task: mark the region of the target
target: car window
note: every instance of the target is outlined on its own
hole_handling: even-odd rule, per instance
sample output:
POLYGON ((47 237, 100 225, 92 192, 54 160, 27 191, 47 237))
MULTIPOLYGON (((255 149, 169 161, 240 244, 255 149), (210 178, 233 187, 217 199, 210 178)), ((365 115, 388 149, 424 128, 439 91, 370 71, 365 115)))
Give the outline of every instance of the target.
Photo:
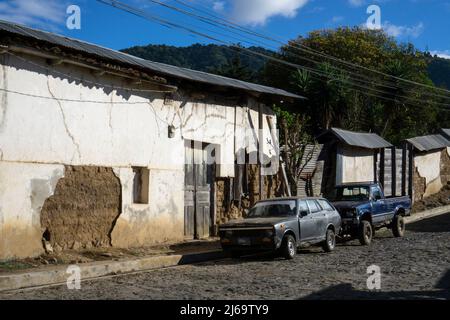
POLYGON ((300 213, 305 211, 309 213, 309 209, 306 203, 306 201, 299 201, 299 211, 300 213))
POLYGON ((372 191, 372 198, 375 199, 381 199, 381 190, 380 192, 379 188, 373 188, 372 191))
POLYGON ((346 186, 344 187, 340 187, 336 188, 336 194, 334 200, 337 201, 361 201, 368 200, 369 198, 369 187, 367 186, 346 186))
POLYGON ((321 199, 318 200, 319 205, 323 208, 322 209, 329 211, 334 211, 334 208, 329 204, 327 200, 321 199))
POLYGON ((312 200, 307 200, 308 205, 310 209, 311 213, 317 212, 321 210, 317 204, 316 201, 312 200))
POLYGON ((247 215, 247 218, 276 217, 289 216, 295 216, 297 213, 296 204, 296 200, 281 200, 279 201, 265 201, 257 203, 254 207, 251 208, 247 215))

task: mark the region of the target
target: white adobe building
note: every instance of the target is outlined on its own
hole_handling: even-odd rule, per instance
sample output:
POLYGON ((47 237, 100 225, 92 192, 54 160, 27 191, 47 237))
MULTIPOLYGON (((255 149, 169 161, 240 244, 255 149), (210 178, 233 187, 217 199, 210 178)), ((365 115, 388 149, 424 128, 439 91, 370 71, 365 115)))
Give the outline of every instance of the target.
POLYGON ((229 178, 235 175, 235 158, 238 153, 254 154, 259 146, 264 158, 277 159, 277 141, 271 129, 275 128, 276 118, 268 105, 282 100, 303 98, 285 91, 200 72, 152 62, 76 40, 6 22, 0 22, 0 259, 35 256, 44 252, 43 238, 57 249, 79 248, 108 245, 122 247, 139 246, 159 242, 208 237, 215 223, 216 193, 214 182, 216 178, 229 178), (206 160, 215 159, 213 164, 206 160))

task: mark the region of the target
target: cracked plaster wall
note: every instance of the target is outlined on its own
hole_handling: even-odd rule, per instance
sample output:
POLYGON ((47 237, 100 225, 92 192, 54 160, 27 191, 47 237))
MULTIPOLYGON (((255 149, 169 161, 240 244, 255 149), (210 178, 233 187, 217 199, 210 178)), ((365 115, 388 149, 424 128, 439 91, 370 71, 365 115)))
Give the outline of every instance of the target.
POLYGON ((425 179, 425 189, 423 195, 418 194, 416 193, 415 198, 420 199, 425 198, 440 191, 443 185, 441 179, 441 157, 442 149, 437 151, 428 153, 420 154, 414 156, 414 164, 417 171, 418 176, 425 179))
MULTIPOLYGON (((166 240, 177 240, 183 238, 184 196, 184 139, 190 139, 217 144, 221 161, 231 163, 235 152, 245 147, 249 152, 256 149, 256 142, 237 133, 238 138, 234 141, 234 134, 238 128, 254 129, 258 126, 257 102, 251 99, 247 106, 237 107, 234 101, 197 101, 180 92, 175 94, 174 103, 165 106, 163 93, 123 91, 120 87, 129 87, 130 83, 125 80, 105 75, 100 77, 90 73, 87 69, 64 65, 42 68, 10 56, 3 60, 0 70, 0 87, 12 91, 23 92, 29 95, 0 92, 0 140, 1 188, 9 193, 2 192, 0 206, 0 230, 2 234, 0 257, 27 256, 40 253, 42 249, 38 219, 31 217, 39 210, 28 205, 32 194, 31 181, 42 178, 42 168, 50 168, 43 179, 52 180, 55 168, 63 172, 64 165, 113 167, 120 180, 122 187, 122 211, 112 235, 112 245, 123 246, 138 245, 166 240), (148 205, 136 205, 132 203, 130 182, 131 166, 142 166, 150 169, 150 200, 148 205), (24 233, 32 234, 26 248, 10 245, 14 242, 21 243, 24 233), (172 139, 168 137, 168 125, 175 126, 175 135, 172 139), (62 76, 59 72, 89 81, 82 82, 62 76), (16 184, 16 172, 20 173, 21 184, 16 184), (96 86, 90 82, 99 82, 108 86, 96 86), (46 96, 46 100, 31 95, 46 96), (15 195, 8 198, 4 194, 15 195)), ((266 154, 274 153, 267 124, 264 120, 265 128, 263 149, 266 154)), ((234 175, 233 167, 224 163, 219 168, 219 175, 225 177, 234 175)), ((26 55, 27 60, 46 66, 45 60, 26 55)), ((51 196, 39 191, 39 198, 51 196)), ((265 113, 275 118, 270 110, 265 109, 265 113)))
POLYGON ((64 175, 64 165, 14 163, 0 162, 0 259, 19 258, 38 255, 43 252, 41 240, 43 231, 40 225, 40 212, 45 200, 53 194, 57 181, 64 175))

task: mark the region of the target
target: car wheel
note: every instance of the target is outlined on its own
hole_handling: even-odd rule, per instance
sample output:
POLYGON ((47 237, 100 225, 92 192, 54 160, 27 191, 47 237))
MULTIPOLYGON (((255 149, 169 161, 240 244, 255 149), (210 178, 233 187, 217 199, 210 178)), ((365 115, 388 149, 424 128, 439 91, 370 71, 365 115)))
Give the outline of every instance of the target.
POLYGON ((405 233, 405 224, 403 216, 400 215, 396 215, 392 223, 392 231, 394 236, 397 237, 403 237, 405 233))
POLYGON ((282 255, 287 259, 293 259, 295 256, 297 251, 297 247, 296 242, 293 236, 289 235, 286 235, 283 240, 282 249, 282 255))
POLYGON ((362 220, 359 227, 358 237, 361 244, 362 245, 370 245, 373 235, 373 231, 372 226, 370 222, 366 220, 362 220))
POLYGON ((334 250, 335 249, 336 241, 336 237, 335 233, 332 229, 328 229, 326 232, 326 235, 325 240, 323 243, 323 250, 326 252, 330 252, 334 250))

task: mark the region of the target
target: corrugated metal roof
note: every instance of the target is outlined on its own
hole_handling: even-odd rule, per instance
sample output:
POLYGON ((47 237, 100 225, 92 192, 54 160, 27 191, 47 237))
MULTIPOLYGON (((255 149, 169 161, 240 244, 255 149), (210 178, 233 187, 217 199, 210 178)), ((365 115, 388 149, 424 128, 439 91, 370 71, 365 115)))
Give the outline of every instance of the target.
POLYGON ((304 97, 279 89, 242 81, 217 75, 207 73, 160 63, 154 62, 136 57, 131 55, 82 41, 35 29, 0 20, 0 30, 11 33, 60 46, 79 51, 89 54, 127 64, 141 69, 145 69, 159 74, 208 84, 254 92, 300 99, 305 99, 304 97))
POLYGON ((441 133, 445 138, 449 140, 450 138, 450 129, 447 129, 444 128, 440 129, 441 133))
MULTIPOLYGON (((297 184, 297 195, 303 197, 307 197, 306 178, 308 175, 312 175, 315 171, 317 166, 317 162, 321 151, 322 151, 323 145, 307 145, 306 144, 301 163, 301 167, 304 167, 303 172, 302 170, 301 177, 297 184)), ((314 185, 314 180, 313 183, 314 185)))
POLYGON ((323 145, 306 145, 304 151, 301 163, 301 167, 303 167, 302 175, 305 175, 312 174, 316 168, 318 158, 323 147, 323 145))
POLYGON ((332 133, 341 141, 351 146, 373 149, 386 148, 393 146, 388 142, 378 135, 373 133, 364 133, 354 132, 336 128, 333 128, 329 131, 332 133))
POLYGON ((441 135, 426 135, 428 136, 423 136, 411 138, 407 139, 406 141, 413 145, 418 151, 428 151, 446 148, 446 147, 450 147, 450 141, 445 138, 441 135))

